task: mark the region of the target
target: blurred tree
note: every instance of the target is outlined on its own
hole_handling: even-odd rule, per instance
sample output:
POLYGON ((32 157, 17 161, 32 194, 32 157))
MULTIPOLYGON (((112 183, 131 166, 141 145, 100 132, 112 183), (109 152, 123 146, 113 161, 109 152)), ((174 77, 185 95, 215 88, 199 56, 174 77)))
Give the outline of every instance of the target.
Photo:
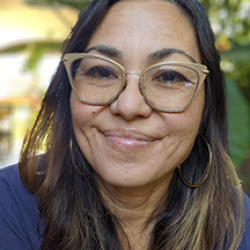
POLYGON ((28 4, 39 5, 47 6, 45 5, 57 7, 61 5, 66 5, 71 7, 74 8, 78 9, 80 11, 84 9, 91 0, 26 0, 26 1, 28 4))

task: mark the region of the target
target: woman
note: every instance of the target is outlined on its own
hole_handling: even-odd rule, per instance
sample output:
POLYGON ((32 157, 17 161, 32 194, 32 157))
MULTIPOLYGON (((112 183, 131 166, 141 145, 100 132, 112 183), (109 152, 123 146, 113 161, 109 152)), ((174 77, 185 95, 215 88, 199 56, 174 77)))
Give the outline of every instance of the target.
POLYGON ((1 172, 1 188, 4 192, 1 199, 1 237, 0 249, 58 249, 62 250, 125 249, 143 250, 196 249, 249 249, 249 199, 242 194, 241 186, 227 153, 227 125, 223 79, 219 64, 220 58, 214 46, 214 38, 204 9, 196 0, 142 1, 96 1, 91 2, 81 15, 67 43, 62 60, 46 94, 36 122, 24 145, 19 169, 22 184, 14 166, 6 169, 1 172))

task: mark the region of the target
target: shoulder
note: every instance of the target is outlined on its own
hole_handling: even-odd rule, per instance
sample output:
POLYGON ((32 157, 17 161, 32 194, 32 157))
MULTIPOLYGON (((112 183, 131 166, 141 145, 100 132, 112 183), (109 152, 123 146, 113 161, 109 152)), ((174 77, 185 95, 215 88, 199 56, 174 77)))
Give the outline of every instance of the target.
POLYGON ((245 212, 245 228, 243 238, 241 243, 238 249, 239 250, 249 250, 250 248, 250 239, 249 234, 250 236, 250 198, 245 194, 244 194, 245 212))
POLYGON ((11 250, 18 249, 22 250, 23 249, 27 250, 30 249, 38 249, 37 245, 40 238, 37 231, 37 225, 39 221, 39 212, 37 208, 37 197, 30 192, 24 187, 20 178, 17 165, 7 167, 0 170, 0 249, 11 250))
POLYGON ((23 206, 21 205, 28 207, 32 204, 33 206, 37 204, 37 200, 36 196, 29 192, 23 185, 18 171, 18 165, 15 165, 1 169, 0 170, 0 191, 1 189, 0 195, 1 199, 0 200, 0 204, 3 204, 3 198, 6 203, 10 205, 11 205, 14 201, 18 207, 23 206))
POLYGON ((246 217, 248 220, 249 222, 250 218, 250 199, 244 192, 244 199, 245 205, 246 217))

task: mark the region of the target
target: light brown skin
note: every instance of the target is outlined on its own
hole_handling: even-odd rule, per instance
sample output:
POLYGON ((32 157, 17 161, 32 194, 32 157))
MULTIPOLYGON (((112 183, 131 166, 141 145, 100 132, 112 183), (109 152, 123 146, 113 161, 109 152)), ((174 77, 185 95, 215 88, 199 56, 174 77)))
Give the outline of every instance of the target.
MULTIPOLYGON (((192 148, 197 135, 204 105, 204 85, 200 87, 191 106, 186 111, 179 113, 165 113, 154 110, 146 102, 140 92, 138 84, 139 80, 138 76, 129 75, 127 87, 112 104, 104 106, 92 106, 80 102, 72 91, 70 102, 75 136, 83 154, 96 172, 96 178, 102 190, 106 190, 110 192, 103 191, 104 197, 108 194, 107 204, 123 223, 129 239, 135 250, 146 249, 147 242, 145 234, 150 233, 150 228, 144 231, 145 224, 152 212, 160 201, 167 190, 174 171, 188 156, 192 148)), ((148 61, 148 56, 153 53, 164 48, 174 48, 181 49, 201 64, 197 43, 191 23, 183 13, 170 3, 158 1, 130 1, 116 3, 108 12, 102 22, 92 36, 86 50, 94 46, 104 45, 122 52, 119 56, 109 57, 124 66, 127 71, 140 71, 149 66, 160 61, 148 61)), ((186 55, 174 54, 161 61, 191 61, 186 55)), ((89 53, 105 55, 95 50, 93 50, 89 53)))

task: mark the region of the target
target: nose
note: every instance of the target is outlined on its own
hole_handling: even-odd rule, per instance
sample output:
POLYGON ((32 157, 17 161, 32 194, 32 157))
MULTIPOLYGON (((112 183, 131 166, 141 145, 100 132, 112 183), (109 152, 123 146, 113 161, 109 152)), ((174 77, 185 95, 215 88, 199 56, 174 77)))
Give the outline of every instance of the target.
POLYGON ((141 93, 139 83, 139 76, 134 74, 130 74, 132 75, 127 75, 126 80, 127 80, 125 88, 120 94, 116 100, 111 104, 110 109, 112 114, 116 115, 120 115, 125 119, 130 121, 136 118, 137 117, 141 117, 146 118, 150 116, 152 112, 152 108, 148 105, 144 97, 141 93))

